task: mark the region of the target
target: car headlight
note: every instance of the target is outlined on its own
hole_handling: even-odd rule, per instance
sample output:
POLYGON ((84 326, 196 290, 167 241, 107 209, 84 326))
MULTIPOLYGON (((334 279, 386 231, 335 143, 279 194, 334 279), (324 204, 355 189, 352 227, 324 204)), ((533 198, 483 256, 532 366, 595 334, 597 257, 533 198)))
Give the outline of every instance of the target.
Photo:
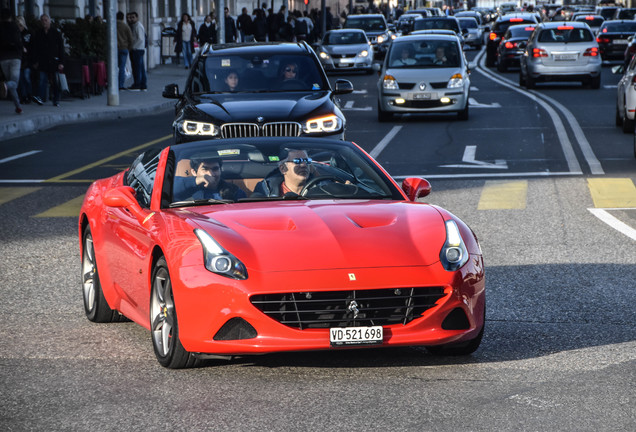
POLYGON ((201 122, 190 120, 182 120, 177 123, 177 126, 183 135, 189 135, 215 136, 219 134, 219 128, 215 125, 211 123, 201 122))
POLYGON ((201 229, 196 229, 193 231, 203 246, 205 268, 214 273, 234 279, 244 280, 248 277, 246 268, 241 261, 222 247, 205 231, 201 229))
POLYGON ((321 51, 319 55, 321 59, 329 59, 330 57, 328 53, 324 51, 321 51))
POLYGON ((445 222, 446 232, 446 241, 440 253, 440 260, 445 270, 450 271, 455 271, 462 267, 469 260, 469 255, 456 223, 454 220, 449 220, 445 222))
POLYGON ((358 55, 358 56, 363 57, 367 57, 369 54, 368 50, 365 50, 361 51, 358 55))
POLYGON ((386 90, 397 90, 399 89, 398 84, 394 77, 390 75, 385 75, 383 79, 383 88, 386 90))
POLYGON ((311 119, 305 122, 304 133, 310 133, 331 132, 339 130, 342 128, 343 124, 342 120, 335 114, 325 116, 311 119))
POLYGON ((449 81, 447 85, 447 88, 456 88, 464 86, 464 82, 462 74, 458 73, 459 74, 454 74, 449 81))

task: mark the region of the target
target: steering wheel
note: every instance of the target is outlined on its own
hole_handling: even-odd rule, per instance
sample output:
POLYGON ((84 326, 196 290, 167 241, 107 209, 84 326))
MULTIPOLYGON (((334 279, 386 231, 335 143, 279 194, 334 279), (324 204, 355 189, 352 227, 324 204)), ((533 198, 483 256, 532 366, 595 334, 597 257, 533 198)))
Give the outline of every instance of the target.
POLYGON ((279 89, 288 90, 301 90, 305 89, 306 85, 302 80, 298 79, 292 79, 281 82, 279 86, 279 89))
POLYGON ((309 189, 313 188, 323 181, 342 182, 342 181, 339 177, 328 175, 323 176, 318 176, 311 179, 307 181, 307 182, 303 188, 300 193, 301 196, 306 196, 309 189))

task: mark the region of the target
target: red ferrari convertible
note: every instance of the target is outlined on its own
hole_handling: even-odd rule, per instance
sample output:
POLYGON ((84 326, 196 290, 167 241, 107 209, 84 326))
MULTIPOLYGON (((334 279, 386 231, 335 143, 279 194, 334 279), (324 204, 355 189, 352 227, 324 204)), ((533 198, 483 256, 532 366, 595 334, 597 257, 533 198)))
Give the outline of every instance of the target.
POLYGON ((439 354, 465 355, 477 350, 483 336, 485 312, 485 280, 481 249, 471 229, 447 210, 417 201, 430 193, 430 184, 422 178, 406 178, 400 187, 370 156, 354 143, 318 138, 253 138, 201 141, 143 152, 125 172, 93 183, 86 194, 79 217, 83 302, 88 319, 95 322, 110 322, 127 318, 149 329, 158 363, 169 368, 193 367, 200 358, 288 351, 422 345, 439 354))

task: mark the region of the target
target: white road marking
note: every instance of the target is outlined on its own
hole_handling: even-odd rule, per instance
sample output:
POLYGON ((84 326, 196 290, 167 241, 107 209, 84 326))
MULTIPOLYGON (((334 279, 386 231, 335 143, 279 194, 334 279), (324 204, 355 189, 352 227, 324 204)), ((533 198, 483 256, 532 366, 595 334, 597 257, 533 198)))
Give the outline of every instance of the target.
POLYGON ((371 111, 373 107, 367 106, 368 107, 363 107, 357 108, 359 107, 353 107, 354 103, 354 101, 350 100, 346 102, 344 107, 343 110, 350 111, 371 111))
POLYGON ((505 177, 509 178, 530 177, 540 177, 563 176, 578 176, 582 175, 582 172, 559 172, 541 171, 539 172, 495 173, 472 173, 440 174, 409 174, 407 175, 391 176, 395 179, 402 179, 410 177, 422 177, 428 179, 448 179, 450 180, 462 178, 500 178, 505 177))
POLYGON ((476 150, 476 146, 472 145, 473 146, 466 146, 462 161, 466 164, 440 165, 440 167, 453 168, 469 168, 502 169, 509 169, 505 160, 496 160, 494 164, 486 162, 480 161, 475 160, 476 150))
POLYGON ((13 156, 5 158, 0 160, 0 163, 5 163, 14 160, 32 155, 41 152, 41 150, 35 150, 33 151, 27 152, 13 156))
MULTIPOLYGON (((607 212, 606 209, 594 208, 587 208, 591 213, 602 221, 623 234, 635 240, 636 240, 636 229, 635 229, 624 223, 607 212)), ((620 209, 613 209, 616 210, 622 210, 620 209)))
POLYGON ((369 92, 365 89, 361 89, 359 90, 354 90, 353 89, 352 94, 366 94, 369 92))
POLYGON ((0 184, 24 183, 40 183, 46 181, 43 179, 13 179, 15 180, 9 179, 0 179, 0 184))
POLYGON ((373 158, 377 158, 377 157, 386 147, 389 143, 402 128, 404 126, 394 126, 384 138, 374 147, 370 153, 373 158))
POLYGON ((556 129, 569 167, 571 171, 580 171, 581 169, 573 149, 562 122, 554 110, 545 102, 549 102, 555 107, 563 113, 571 127, 592 174, 604 174, 601 164, 596 157, 577 120, 568 109, 555 100, 539 92, 531 90, 524 90, 510 80, 488 70, 483 63, 484 59, 480 57, 480 66, 477 70, 484 76, 490 79, 516 91, 528 97, 532 98, 546 110, 552 119, 556 129))
POLYGON ((489 104, 485 104, 479 103, 473 98, 469 98, 469 104, 471 108, 501 108, 500 104, 496 102, 489 104))

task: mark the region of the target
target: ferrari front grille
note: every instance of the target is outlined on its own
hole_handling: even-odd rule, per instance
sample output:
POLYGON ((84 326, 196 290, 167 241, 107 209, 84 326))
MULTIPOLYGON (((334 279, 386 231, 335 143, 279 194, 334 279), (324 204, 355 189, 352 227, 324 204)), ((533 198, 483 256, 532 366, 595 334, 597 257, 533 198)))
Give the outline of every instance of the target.
POLYGON ((250 298, 252 304, 268 316, 284 325, 300 329, 401 324, 407 324, 413 320, 421 317, 425 311, 434 306, 438 300, 445 296, 443 287, 420 287, 418 288, 406 288, 317 292, 301 292, 255 295, 250 298))
POLYGON ((300 136, 301 130, 301 125, 296 122, 272 122, 260 125, 253 123, 229 123, 221 125, 221 134, 222 138, 234 138, 257 137, 261 136, 270 137, 277 137, 286 136, 295 137, 300 136))

